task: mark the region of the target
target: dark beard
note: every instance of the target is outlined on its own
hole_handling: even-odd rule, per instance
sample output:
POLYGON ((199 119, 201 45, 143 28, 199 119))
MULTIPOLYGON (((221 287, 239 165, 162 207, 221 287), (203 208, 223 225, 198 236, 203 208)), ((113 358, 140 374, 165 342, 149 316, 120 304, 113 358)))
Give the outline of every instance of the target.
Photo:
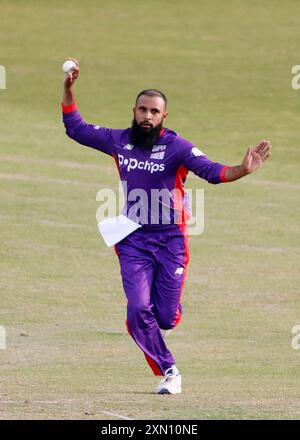
POLYGON ((133 119, 131 128, 130 137, 130 143, 143 149, 143 150, 147 150, 152 149, 154 143, 156 143, 160 136, 161 128, 162 130, 163 121, 156 126, 152 128, 146 129, 142 127, 137 123, 135 119, 133 119))

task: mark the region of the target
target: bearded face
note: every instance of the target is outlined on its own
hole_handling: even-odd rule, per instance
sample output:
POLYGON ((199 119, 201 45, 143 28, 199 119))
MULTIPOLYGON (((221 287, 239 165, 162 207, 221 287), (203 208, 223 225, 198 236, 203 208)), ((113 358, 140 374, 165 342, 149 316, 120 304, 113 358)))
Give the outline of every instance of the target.
POLYGON ((155 126, 151 123, 147 122, 143 122, 138 124, 135 117, 132 122, 130 137, 130 144, 136 145, 145 150, 150 150, 157 141, 160 135, 161 130, 163 125, 163 119, 159 124, 155 126))
POLYGON ((133 109, 134 115, 130 135, 130 143, 146 150, 152 149, 153 144, 155 144, 159 138, 163 123, 167 116, 166 103, 161 96, 156 96, 140 95, 137 100, 134 108, 133 109))

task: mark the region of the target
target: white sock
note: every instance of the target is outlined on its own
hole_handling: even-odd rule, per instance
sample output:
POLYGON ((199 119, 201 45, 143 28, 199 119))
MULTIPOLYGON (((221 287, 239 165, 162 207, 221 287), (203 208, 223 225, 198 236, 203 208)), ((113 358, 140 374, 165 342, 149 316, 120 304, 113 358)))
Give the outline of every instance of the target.
MULTIPOLYGON (((175 364, 174 365, 170 367, 173 371, 173 373, 177 375, 178 373, 179 375, 179 370, 177 368, 175 364)), ((168 368, 166 371, 169 370, 168 368)))

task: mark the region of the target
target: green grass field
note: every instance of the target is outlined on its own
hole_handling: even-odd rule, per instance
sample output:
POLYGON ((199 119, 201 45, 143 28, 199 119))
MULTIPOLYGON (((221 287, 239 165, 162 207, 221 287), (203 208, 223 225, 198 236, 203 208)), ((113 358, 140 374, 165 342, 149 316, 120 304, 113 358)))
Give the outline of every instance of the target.
POLYGON ((299 289, 299 91, 291 89, 291 67, 300 63, 299 46, 300 2, 272 0, 246 2, 241 0, 165 1, 42 1, 0 0, 0 64, 6 67, 7 89, 0 92, 1 268, 0 324, 7 330, 7 350, 0 350, 0 419, 210 419, 300 419, 299 372, 300 352, 291 348, 292 327, 300 322, 299 289), (191 258, 183 297, 184 319, 168 340, 183 376, 183 394, 175 396, 158 396, 152 393, 158 379, 152 375, 141 352, 127 334, 125 327, 126 303, 121 284, 117 256, 102 241, 96 227, 96 190, 106 187, 118 188, 118 175, 112 159, 67 139, 61 121, 62 63, 69 55, 81 60, 81 74, 75 91, 81 113, 87 121, 117 128, 127 127, 132 117, 131 111, 136 94, 143 88, 153 87, 163 89, 169 98, 168 126, 199 145, 212 160, 234 165, 241 161, 247 146, 266 138, 272 140, 273 156, 257 173, 232 184, 212 186, 190 174, 186 188, 205 188, 205 232, 190 239, 191 258))

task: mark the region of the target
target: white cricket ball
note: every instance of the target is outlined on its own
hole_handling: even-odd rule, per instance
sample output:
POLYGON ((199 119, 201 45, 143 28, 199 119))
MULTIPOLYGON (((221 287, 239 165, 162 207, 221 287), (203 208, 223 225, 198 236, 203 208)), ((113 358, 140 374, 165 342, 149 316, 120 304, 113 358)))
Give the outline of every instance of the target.
POLYGON ((64 62, 62 68, 65 73, 67 73, 75 67, 76 67, 76 63, 75 62, 71 60, 68 60, 64 62))

